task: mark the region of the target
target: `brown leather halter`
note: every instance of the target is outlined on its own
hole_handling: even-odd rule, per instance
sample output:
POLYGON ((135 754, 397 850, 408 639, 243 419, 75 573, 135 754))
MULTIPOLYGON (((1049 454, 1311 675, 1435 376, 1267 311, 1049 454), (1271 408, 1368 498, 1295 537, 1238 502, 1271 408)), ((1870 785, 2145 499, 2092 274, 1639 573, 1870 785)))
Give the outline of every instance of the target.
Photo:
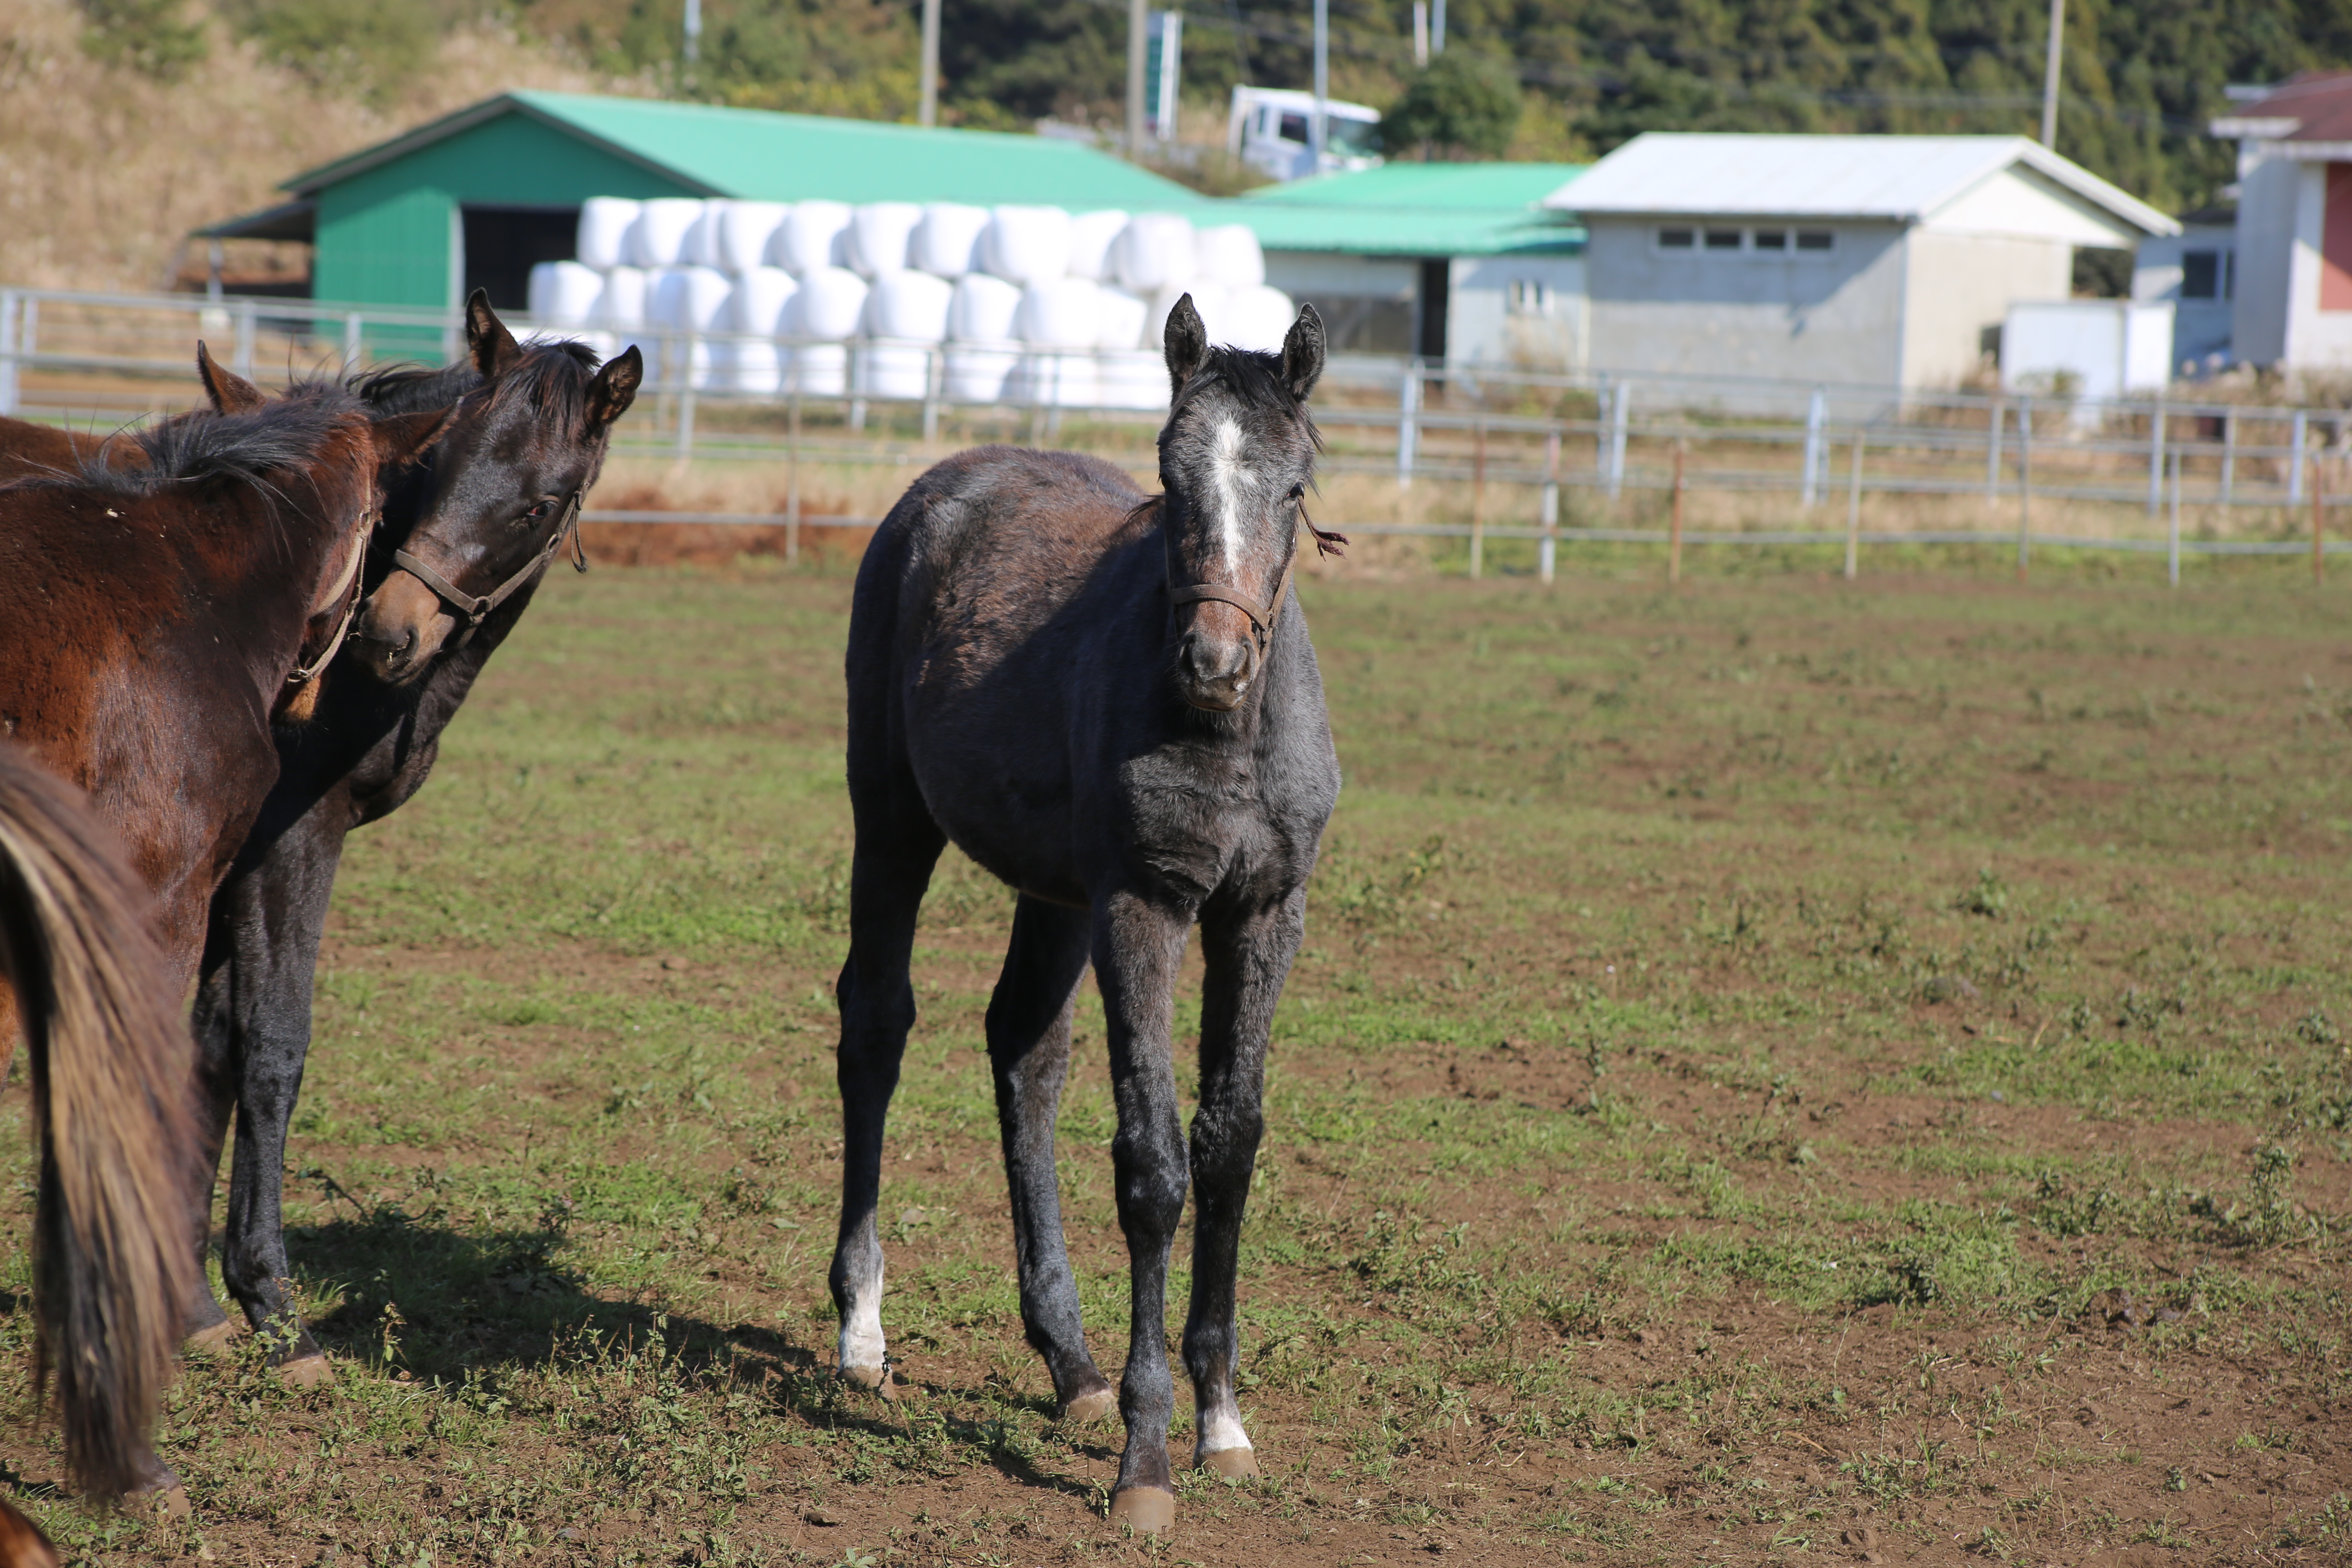
MULTIPOLYGON (((1242 610, 1251 620, 1255 650, 1262 658, 1267 649, 1290 583, 1297 553, 1294 547, 1278 578, 1269 602, 1263 605, 1238 588, 1206 583, 1178 585, 1173 583, 1172 558, 1169 560, 1169 595, 1172 606, 1210 601, 1224 603, 1242 610)), ((1313 538, 1318 553, 1339 555, 1348 541, 1346 536, 1315 528, 1301 506, 1297 523, 1313 538)), ((1166 548, 1165 525, 1163 521, 1163 552, 1166 548)))
POLYGON ((288 685, 300 688, 314 679, 329 664, 345 641, 362 599, 361 565, 378 520, 371 516, 353 542, 341 580, 330 599, 344 598, 343 607, 335 630, 321 652, 306 665, 299 666, 288 675, 288 685))
POLYGON ((393 564, 411 574, 439 598, 464 623, 460 631, 444 646, 452 650, 464 648, 488 616, 546 567, 568 540, 572 545, 575 571, 584 573, 589 569, 578 531, 583 493, 577 489, 567 498, 560 522, 546 544, 530 560, 486 595, 477 597, 467 593, 403 548, 393 552, 393 564))

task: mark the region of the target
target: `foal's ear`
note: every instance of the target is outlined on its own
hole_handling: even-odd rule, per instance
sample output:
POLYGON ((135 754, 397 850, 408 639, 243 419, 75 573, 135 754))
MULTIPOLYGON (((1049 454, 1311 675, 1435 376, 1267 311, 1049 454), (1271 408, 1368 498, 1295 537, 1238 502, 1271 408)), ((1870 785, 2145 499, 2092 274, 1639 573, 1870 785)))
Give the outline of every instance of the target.
POLYGON ((411 415, 389 416, 371 422, 371 436, 380 468, 391 468, 414 460, 438 440, 458 412, 457 404, 446 407, 411 415))
POLYGON ((1326 363, 1326 335, 1319 315, 1310 302, 1302 306, 1298 316, 1286 337, 1283 350, 1281 373, 1284 383, 1297 399, 1304 403, 1318 380, 1326 363))
POLYGON ((478 288, 470 294, 466 306, 466 331, 469 353, 476 369, 487 381, 497 377, 520 359, 521 352, 511 333, 491 308, 485 289, 478 288))
POLYGON ((206 346, 200 339, 197 348, 197 367, 200 379, 215 412, 220 416, 253 412, 268 402, 267 395, 256 384, 219 365, 210 355, 206 346))
POLYGON ((1165 360, 1174 393, 1180 393, 1190 378, 1206 363, 1209 347, 1207 331, 1189 291, 1181 296, 1167 317, 1163 341, 1165 360))
POLYGON ((586 401, 587 422, 592 431, 613 424, 631 406, 643 377, 642 355, 637 345, 632 344, 604 365, 588 390, 586 401))

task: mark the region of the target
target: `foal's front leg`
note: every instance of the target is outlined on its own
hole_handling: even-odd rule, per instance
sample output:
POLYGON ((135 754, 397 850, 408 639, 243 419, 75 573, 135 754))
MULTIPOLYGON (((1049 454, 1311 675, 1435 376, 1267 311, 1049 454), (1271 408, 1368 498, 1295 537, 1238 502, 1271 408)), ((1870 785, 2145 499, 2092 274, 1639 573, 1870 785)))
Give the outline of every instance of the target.
POLYGON ((1188 1174, 1171 1055, 1172 994, 1190 923, 1189 911, 1169 909, 1123 891, 1098 904, 1094 929, 1095 962, 1106 1008, 1109 1061, 1118 1126, 1113 1148, 1118 1215, 1131 1254, 1130 1343, 1118 1398, 1128 1436, 1111 1500, 1110 1519, 1142 1531, 1163 1531, 1173 1521, 1174 1496, 1166 1443, 1174 1398, 1165 1342, 1166 1270, 1187 1192, 1188 1174))
POLYGON ((1238 1350, 1235 1303, 1238 1241, 1263 1127, 1262 1103, 1265 1057, 1274 1009, 1303 935, 1304 889, 1272 907, 1237 914, 1203 914, 1204 981, 1200 1095, 1192 1131, 1192 1168, 1197 1184, 1192 1292, 1182 1349, 1196 1396, 1196 1463, 1232 1479, 1258 1474, 1254 1450, 1242 1422, 1234 1387, 1238 1350))

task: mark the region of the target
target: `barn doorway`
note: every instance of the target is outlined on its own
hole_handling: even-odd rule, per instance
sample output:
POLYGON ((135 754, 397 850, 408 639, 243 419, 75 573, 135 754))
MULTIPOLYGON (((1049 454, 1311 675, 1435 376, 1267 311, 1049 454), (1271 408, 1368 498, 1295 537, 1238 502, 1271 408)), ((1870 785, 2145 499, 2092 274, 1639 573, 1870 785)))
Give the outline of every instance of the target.
POLYGON ((464 262, 464 297, 478 288, 486 290, 494 310, 520 311, 528 309, 530 271, 537 263, 574 259, 579 207, 537 207, 466 205, 461 209, 464 262))

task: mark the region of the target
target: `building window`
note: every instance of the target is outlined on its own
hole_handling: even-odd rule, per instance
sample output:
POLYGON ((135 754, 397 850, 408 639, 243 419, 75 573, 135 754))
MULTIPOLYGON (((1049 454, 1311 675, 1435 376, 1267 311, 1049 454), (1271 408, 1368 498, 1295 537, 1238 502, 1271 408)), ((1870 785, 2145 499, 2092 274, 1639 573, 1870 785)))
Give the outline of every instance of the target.
POLYGON ((2179 292, 2182 299, 2209 300, 2219 298, 2221 253, 2213 250, 2186 250, 2182 256, 2182 279, 2179 292))
POLYGON ((1690 250, 1695 247, 1695 230, 1689 227, 1664 227, 1657 230, 1657 244, 1661 249, 1690 250))
POLYGON ((1705 231, 1705 247, 1710 251, 1735 251, 1741 248, 1742 231, 1736 228, 1709 228, 1705 231))
POLYGON ((1507 308, 1509 314, 1519 316, 1551 316, 1554 311, 1555 294, 1552 286, 1548 282, 1533 279, 1512 279, 1508 285, 1507 308))
POLYGON ((1787 252, 1789 242, 1788 231, 1779 229, 1768 229, 1760 228, 1754 231, 1752 242, 1754 249, 1760 253, 1780 254, 1787 252))
POLYGON ((1814 230, 1797 230, 1795 236, 1796 249, 1801 252, 1825 253, 1833 249, 1834 237, 1832 231, 1814 230))

